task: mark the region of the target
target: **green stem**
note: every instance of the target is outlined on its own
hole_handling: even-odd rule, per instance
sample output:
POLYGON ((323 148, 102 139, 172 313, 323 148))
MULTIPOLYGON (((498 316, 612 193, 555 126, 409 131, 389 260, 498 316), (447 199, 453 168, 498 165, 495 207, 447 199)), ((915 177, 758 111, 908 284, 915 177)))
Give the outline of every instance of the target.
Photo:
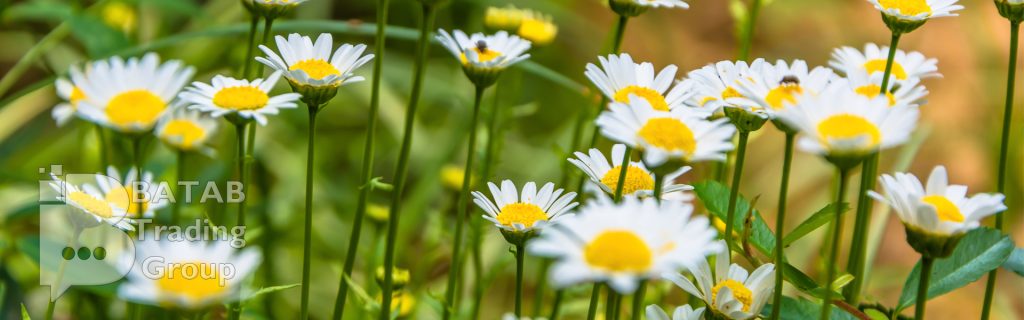
MULTIPOLYGON (((390 320, 392 293, 394 255, 400 218, 402 200, 406 179, 409 156, 413 140, 413 129, 415 122, 415 117, 422 88, 422 81, 426 68, 426 57, 428 57, 430 36, 436 16, 436 7, 424 5, 423 10, 424 17, 422 21, 420 36, 417 50, 418 56, 416 62, 412 89, 403 129, 403 139, 395 172, 395 177, 388 223, 387 237, 384 260, 384 282, 382 290, 382 306, 380 316, 380 320, 390 320)), ((467 174, 472 170, 467 168, 467 174)), ((464 187, 468 187, 468 181, 464 187)))
MULTIPOLYGON (((1013 105, 1018 48, 1019 40, 1020 22, 1014 21, 1011 24, 1010 54, 1009 58, 1006 95, 1004 110, 999 163, 997 183, 997 192, 1005 194, 1005 186, 1007 171, 1007 166, 1009 139, 1013 105)), ((996 278, 998 269, 990 271, 986 284, 985 295, 981 319, 987 320, 991 313, 991 306, 993 301, 996 282, 996 278)), ((995 227, 1004 231, 1004 216, 1003 212, 995 213, 995 227)))
POLYGON ((110 164, 108 152, 109 152, 105 130, 102 125, 95 124, 95 128, 97 133, 97 139, 99 143, 99 151, 101 168, 100 172, 105 172, 110 164))
POLYGON ((251 75, 252 66, 252 62, 254 59, 253 53, 254 53, 256 45, 256 36, 258 27, 259 19, 259 15, 255 14, 252 14, 251 19, 249 32, 248 45, 246 53, 242 75, 243 78, 249 78, 251 75))
POLYGON ((614 195, 614 200, 617 202, 621 201, 623 195, 625 182, 633 149, 627 146, 623 155, 621 163, 620 170, 616 187, 614 195))
POLYGON ((879 161, 879 153, 874 153, 864 163, 861 175, 861 179, 857 197, 857 209, 847 268, 855 278, 844 292, 847 300, 854 305, 859 304, 859 297, 865 281, 864 277, 866 270, 865 258, 867 253, 867 235, 870 223, 873 202, 867 193, 874 189, 879 161))
MULTIPOLYGON (((471 228, 471 251, 474 280, 473 291, 473 297, 471 311, 471 319, 478 318, 481 303, 485 289, 483 276, 482 241, 482 229, 479 224, 483 220, 479 219, 471 219, 469 223, 471 228)), ((500 83, 498 83, 493 91, 494 98, 491 110, 489 114, 486 126, 487 133, 487 139, 484 150, 483 160, 481 164, 481 173, 479 177, 479 181, 489 181, 492 174, 494 158, 498 152, 499 120, 500 110, 499 105, 500 97, 499 93, 500 83)), ((542 290, 537 290, 536 296, 540 298, 542 290)))
POLYGON ((523 277, 524 273, 525 251, 525 244, 520 244, 516 246, 516 260, 517 268, 516 272, 515 301, 515 316, 518 318, 522 317, 522 301, 523 277))
MULTIPOLYGON (((535 288, 534 303, 532 313, 535 317, 541 314, 545 299, 544 293, 547 288, 546 286, 550 267, 553 261, 549 259, 543 259, 540 264, 537 265, 537 274, 535 288)), ((556 295, 560 290, 556 290, 556 295)), ((556 296, 556 300, 561 298, 556 296)))
MULTIPOLYGON (((789 179, 792 163, 795 133, 786 132, 785 141, 784 158, 776 220, 776 246, 774 251, 776 268, 780 268, 785 265, 784 243, 785 217, 787 206, 787 202, 789 179)), ((773 307, 770 319, 775 320, 779 319, 781 308, 783 285, 783 272, 776 272, 775 279, 775 284, 772 303, 773 307)))
POLYGON ((915 319, 922 320, 924 319, 926 304, 928 297, 927 291, 934 261, 932 258, 922 257, 920 279, 917 290, 915 313, 915 319))
POLYGON ((741 37, 741 41, 738 56, 738 60, 745 61, 749 59, 750 50, 752 46, 754 30, 756 25, 756 21, 761 5, 761 0, 753 0, 749 7, 748 14, 744 22, 741 37))
POLYGON ((605 310, 605 320, 612 320, 616 318, 617 314, 618 300, 619 302, 620 295, 609 285, 607 290, 605 310))
POLYGON ((733 250, 733 227, 735 215, 735 211, 739 193, 739 188, 744 165, 745 154, 749 136, 749 132, 739 131, 739 137, 738 148, 736 158, 736 163, 733 176, 731 190, 727 210, 727 219, 725 222, 725 231, 723 236, 726 241, 728 250, 733 250))
POLYGON ((843 221, 839 204, 843 203, 847 185, 849 169, 843 168, 839 168, 839 184, 836 196, 836 200, 833 205, 836 210, 832 224, 831 239, 831 247, 829 253, 829 259, 827 260, 826 281, 822 284, 826 289, 824 294, 820 320, 825 320, 830 319, 832 302, 832 290, 831 286, 836 274, 835 263, 839 249, 839 244, 842 238, 842 228, 843 221))
POLYGON ((665 175, 658 173, 654 173, 654 181, 653 194, 656 201, 660 204, 662 201, 662 195, 665 175))
POLYGON ((882 81, 880 94, 885 94, 888 89, 889 84, 896 52, 901 35, 900 33, 893 33, 891 39, 890 46, 887 58, 886 67, 884 72, 882 81))
MULTIPOLYGON (((266 45, 271 37, 272 33, 272 28, 274 20, 272 19, 267 19, 264 23, 264 27, 261 44, 266 45)), ((261 63, 256 65, 256 77, 262 77, 264 70, 264 65, 261 63)))
POLYGON ((175 226, 179 225, 181 211, 183 207, 187 205, 187 200, 188 196, 185 193, 184 184, 182 183, 185 179, 186 165, 186 152, 182 151, 178 151, 177 158, 177 165, 176 172, 177 176, 176 181, 176 188, 177 202, 173 204, 171 217, 170 220, 170 225, 175 226))
POLYGON ((587 316, 587 320, 593 320, 596 318, 601 288, 601 283, 594 283, 592 289, 591 296, 589 304, 587 316))
POLYGON ((641 316, 644 312, 644 305, 643 307, 644 298, 647 286, 647 281, 642 279, 636 291, 633 296, 631 320, 640 320, 641 316))
MULTIPOLYGON (((363 222, 372 190, 370 186, 374 164, 376 128, 379 114, 381 77, 386 43, 386 32, 389 0, 378 0, 377 21, 377 28, 375 42, 375 55, 371 91, 371 98, 367 121, 367 132, 365 140, 360 177, 360 192, 343 269, 343 276, 339 281, 339 287, 333 311, 332 319, 339 320, 343 317, 347 302, 348 282, 345 278, 351 277, 359 247, 363 222)), ((370 269, 370 275, 376 270, 370 269)))
MULTIPOLYGON (((477 86, 476 91, 468 141, 465 171, 462 187, 456 204, 457 212, 452 255, 453 259, 447 285, 444 302, 443 319, 449 319, 457 306, 457 301, 455 301, 455 295, 459 288, 458 283, 459 270, 461 266, 461 250, 463 234, 463 228, 467 213, 470 189, 472 182, 472 176, 477 135, 477 127, 481 102, 485 88, 477 86)), ((380 320, 388 320, 383 318, 380 320)))
POLYGON ((311 265, 312 220, 313 186, 313 175, 315 155, 315 134, 316 116, 320 107, 319 105, 307 105, 309 114, 307 160, 306 173, 305 198, 304 237, 303 248, 303 264, 302 283, 300 319, 308 319, 309 309, 310 273, 311 265))
MULTIPOLYGON (((62 283, 64 275, 68 260, 62 258, 57 273, 56 281, 51 286, 59 285, 62 283)), ((45 318, 47 320, 52 320, 54 313, 55 309, 56 301, 59 297, 53 297, 51 296, 48 302, 45 318)), ((79 238, 81 234, 82 230, 76 228, 73 236, 69 238, 68 247, 73 248, 77 246, 79 238)))
POLYGON ((623 41, 625 32, 629 17, 620 14, 615 30, 615 34, 613 39, 612 52, 614 54, 618 54, 621 49, 621 45, 623 41))
MULTIPOLYGON (((246 145, 247 141, 246 136, 246 131, 247 127, 254 127, 250 130, 254 130, 255 123, 250 125, 250 121, 236 124, 237 150, 237 169, 239 182, 241 182, 243 199, 239 202, 237 216, 236 225, 244 228, 245 224, 246 211, 247 187, 246 166, 246 145)), ((240 318, 241 310, 241 304, 237 302, 229 304, 227 318, 230 320, 236 320, 240 318)))
POLYGON ((553 304, 551 314, 550 312, 549 320, 557 320, 559 316, 561 305, 563 299, 564 293, 564 289, 556 290, 554 299, 552 303, 553 304))

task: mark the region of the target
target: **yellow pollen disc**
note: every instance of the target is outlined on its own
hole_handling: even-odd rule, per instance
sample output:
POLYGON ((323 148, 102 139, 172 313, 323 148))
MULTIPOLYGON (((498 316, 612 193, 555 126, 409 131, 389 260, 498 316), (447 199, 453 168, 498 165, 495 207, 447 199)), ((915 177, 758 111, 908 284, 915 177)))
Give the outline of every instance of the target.
POLYGON ((257 110, 265 107, 269 100, 269 96, 257 87, 253 86, 237 86, 224 88, 217 92, 212 99, 213 103, 221 108, 230 109, 237 111, 252 110, 257 110))
POLYGON ((919 14, 926 13, 930 15, 932 11, 926 0, 880 0, 879 3, 883 8, 890 9, 897 9, 902 15, 915 16, 919 14))
MULTIPOLYGON (((875 97, 879 95, 881 91, 881 86, 873 84, 868 85, 859 87, 855 89, 856 93, 866 97, 871 98, 875 97)), ((896 101, 894 95, 890 92, 886 92, 886 96, 890 107, 895 105, 896 101)))
POLYGON ((135 124, 148 125, 156 121, 161 113, 165 110, 166 106, 165 102, 157 95, 147 90, 133 90, 124 92, 116 96, 109 101, 106 107, 106 113, 111 123, 121 127, 126 127, 135 124))
MULTIPOLYGON (((488 62, 497 58, 502 55, 500 52, 486 48, 483 49, 479 48, 472 48, 472 50, 476 52, 478 56, 478 62, 488 62)), ((464 64, 468 64, 469 62, 464 52, 461 56, 461 62, 464 64)))
POLYGON ((88 213, 104 218, 111 218, 113 214, 112 210, 107 202, 80 191, 68 193, 67 197, 70 201, 75 203, 82 207, 88 213))
POLYGON ((521 224, 527 227, 531 227, 538 221, 547 221, 548 219, 547 213, 544 212, 541 208, 536 205, 528 203, 513 203, 504 206, 498 214, 496 218, 502 225, 511 227, 515 224, 521 224))
POLYGON ((721 95, 723 100, 731 98, 741 98, 744 96, 743 95, 739 93, 736 89, 730 86, 731 87, 727 87, 722 91, 721 95))
POLYGON ((801 86, 797 84, 783 84, 773 89, 767 94, 765 99, 769 106, 776 110, 783 109, 786 103, 795 103, 796 101, 795 96, 802 93, 803 91, 801 86))
POLYGON ((859 116, 848 114, 838 114, 830 117, 819 123, 817 127, 819 135, 824 143, 828 144, 830 140, 837 139, 849 139, 867 136, 869 143, 868 147, 876 147, 880 142, 881 138, 881 134, 877 126, 864 118, 859 116))
POLYGON ((338 70, 331 64, 326 61, 319 59, 308 59, 297 62, 289 67, 289 71, 301 70, 305 72, 311 79, 318 80, 322 79, 330 75, 341 75, 340 71, 338 70))
POLYGON ((687 155, 692 155, 696 148, 697 142, 691 129, 685 124, 677 119, 669 118, 654 118, 649 120, 638 132, 639 136, 652 146, 669 151, 682 151, 687 155))
POLYGON ((717 305, 715 301, 718 297, 718 293, 721 288, 726 287, 730 289, 735 299, 739 301, 743 304, 742 311, 749 312, 752 301, 752 291, 736 280, 731 280, 726 280, 719 283, 712 288, 712 305, 717 305))
MULTIPOLYGON (((627 168, 627 172, 623 186, 623 194, 631 194, 641 190, 653 190, 655 181, 649 173, 637 166, 633 165, 629 165, 627 168)), ((614 191, 618 185, 619 178, 621 171, 621 166, 616 166, 610 170, 601 178, 601 182, 612 190, 614 191)))
POLYGON ((167 264, 163 276, 157 280, 157 286, 161 292, 169 294, 184 296, 194 300, 204 299, 203 298, 221 295, 226 289, 226 283, 222 284, 219 272, 215 265, 211 263, 193 262, 188 262, 177 264, 167 264))
MULTIPOLYGON (((887 60, 885 59, 874 59, 866 62, 863 66, 869 74, 879 73, 884 74, 886 66, 887 60)), ((907 78, 907 74, 904 68, 898 62, 894 61, 891 68, 891 76, 895 78, 895 79, 904 80, 907 78)))
POLYGON ((112 190, 106 195, 105 199, 107 202, 119 207, 125 209, 129 217, 138 218, 141 213, 146 211, 148 207, 148 202, 144 201, 138 201, 138 200, 132 186, 128 186, 112 190), (141 204, 141 211, 138 205, 141 204))
POLYGON ((609 230, 597 235, 584 249, 584 259, 591 267, 613 272, 639 272, 649 269, 653 261, 653 253, 644 240, 631 231, 619 230, 609 230))
POLYGON ((77 104, 81 101, 85 99, 86 97, 83 91, 76 86, 77 87, 73 87, 71 94, 69 98, 70 101, 69 101, 72 107, 77 108, 77 104))
POLYGON ((631 85, 622 89, 615 93, 614 98, 615 101, 623 103, 629 103, 629 95, 635 95, 646 100, 655 110, 664 111, 669 111, 669 107, 664 97, 658 92, 652 89, 639 86, 631 85))
POLYGON ((163 139, 171 141, 178 146, 185 149, 191 149, 197 141, 203 138, 206 134, 205 130, 197 124, 188 120, 179 119, 169 121, 165 126, 161 135, 163 139))
POLYGON ((965 219, 957 206, 945 197, 940 195, 927 195, 920 200, 934 207, 938 217, 942 221, 955 222, 962 223, 965 219))

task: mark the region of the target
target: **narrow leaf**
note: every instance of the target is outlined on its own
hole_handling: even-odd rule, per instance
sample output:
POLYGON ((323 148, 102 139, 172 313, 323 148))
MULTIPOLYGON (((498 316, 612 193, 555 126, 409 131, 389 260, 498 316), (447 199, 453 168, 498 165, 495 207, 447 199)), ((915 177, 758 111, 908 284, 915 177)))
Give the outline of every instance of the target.
POLYGON ((265 287, 243 298, 241 302, 247 302, 249 301, 270 293, 286 290, 292 288, 301 286, 300 282, 293 284, 277 286, 265 287))
MULTIPOLYGON (((955 249, 950 257, 936 260, 933 269, 927 292, 928 299, 937 297, 976 281, 988 272, 997 268, 1007 260, 1014 248, 1012 240, 997 230, 989 228, 978 228, 967 233, 955 249)), ((896 310, 901 310, 914 304, 917 296, 917 290, 920 274, 920 263, 918 263, 907 278, 896 310)))
MULTIPOLYGON (((774 235, 756 208, 752 210, 749 202, 741 196, 738 197, 736 208, 736 213, 734 217, 733 226, 736 234, 747 234, 745 225, 746 213, 750 212, 753 216, 752 226, 749 239, 749 243, 753 245, 756 249, 766 256, 771 256, 775 243, 774 235)), ((694 187, 697 195, 707 209, 710 212, 723 221, 727 219, 728 202, 730 191, 725 185, 715 181, 704 181, 695 184, 694 187)))
POLYGON ((22 303, 21 306, 21 311, 22 319, 25 320, 31 320, 31 318, 24 303, 22 303))
MULTIPOLYGON (((826 225, 833 220, 836 212, 834 205, 830 203, 826 206, 813 214, 807 219, 802 222, 795 228, 784 236, 783 245, 787 247, 798 240, 822 226, 826 225)), ((850 208, 849 203, 843 203, 840 208, 840 212, 847 212, 850 208)))

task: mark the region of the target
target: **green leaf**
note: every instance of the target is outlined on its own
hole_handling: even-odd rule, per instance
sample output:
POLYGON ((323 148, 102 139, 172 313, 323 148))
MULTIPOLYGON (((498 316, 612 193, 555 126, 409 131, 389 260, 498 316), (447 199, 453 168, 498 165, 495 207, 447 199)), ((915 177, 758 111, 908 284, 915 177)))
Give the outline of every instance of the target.
MULTIPOLYGON (((736 211, 733 222, 733 226, 736 234, 746 234, 745 226, 745 213, 750 212, 753 214, 752 230, 749 241, 758 251, 767 256, 771 256, 775 243, 774 235, 765 222, 761 215, 756 209, 752 210, 749 202, 740 195, 737 200, 736 211)), ((730 191, 725 185, 715 181, 705 181, 694 184, 694 188, 697 195, 708 210, 723 221, 727 219, 728 200, 730 191)))
MULTIPOLYGON (((821 305, 816 302, 800 298, 794 298, 783 295, 781 306, 780 319, 785 320, 794 320, 819 319, 821 312, 821 305)), ((857 318, 845 311, 837 307, 833 306, 831 309, 831 314, 830 319, 835 320, 856 320, 857 318)), ((767 318, 771 313, 773 306, 769 305, 762 310, 762 317, 767 318)))
POLYGON ((241 302, 247 302, 255 299, 261 296, 271 293, 285 290, 300 286, 301 286, 301 283, 294 283, 294 284, 275 286, 261 288, 261 289, 243 298, 241 302))
POLYGON ((140 0, 141 3, 151 5, 162 10, 164 12, 171 12, 188 16, 195 16, 204 14, 201 7, 196 4, 194 0, 140 0))
POLYGON ((1007 269, 1021 276, 1024 276, 1024 248, 1015 248, 1012 252, 1010 256, 1007 260, 1002 266, 1007 269))
POLYGON ((810 292, 820 286, 810 277, 794 266, 786 262, 782 269, 783 275, 786 280, 795 286, 800 290, 806 292, 810 292))
POLYGON ((882 312, 878 310, 874 309, 867 309, 863 312, 872 320, 888 320, 889 316, 882 312))
MULTIPOLYGON (((819 210, 813 214, 807 219, 802 222, 794 229, 785 235, 783 241, 783 245, 787 247, 801 238, 812 232, 818 228, 825 225, 834 220, 836 211, 833 204, 830 204, 819 210)), ((841 212, 847 212, 850 208, 849 203, 843 203, 840 207, 841 212)))
POLYGON ((31 318, 24 303, 22 303, 21 306, 21 315, 23 320, 31 320, 31 318))
MULTIPOLYGON (((942 295, 976 281, 988 272, 997 268, 1007 260, 1014 248, 1012 240, 1001 232, 990 228, 978 228, 967 233, 954 250, 950 257, 936 260, 933 269, 927 292, 928 299, 942 295)), ((907 278, 896 310, 901 310, 914 304, 916 300, 920 269, 920 263, 918 263, 907 278)))
POLYGON ((97 18, 89 15, 76 15, 69 20, 73 36, 85 47, 91 57, 102 57, 112 54, 118 50, 128 47, 131 44, 125 34, 109 26, 97 18))
POLYGON ((40 21, 57 23, 69 19, 73 14, 73 10, 67 3, 51 1, 33 1, 29 2, 15 4, 4 10, 2 18, 6 22, 31 22, 40 21))

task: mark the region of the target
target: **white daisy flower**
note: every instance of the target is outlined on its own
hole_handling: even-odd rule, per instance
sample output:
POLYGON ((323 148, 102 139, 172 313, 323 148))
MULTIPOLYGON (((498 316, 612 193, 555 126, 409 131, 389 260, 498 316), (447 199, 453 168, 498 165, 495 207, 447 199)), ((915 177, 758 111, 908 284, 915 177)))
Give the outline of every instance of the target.
POLYGON ((674 310, 671 317, 657 305, 650 305, 646 307, 646 320, 698 320, 703 319, 702 317, 705 307, 702 307, 695 310, 689 305, 686 305, 678 307, 674 310))
MULTIPOLYGON (((76 228, 82 229, 92 227, 104 223, 108 224, 123 230, 131 231, 135 230, 132 221, 123 206, 116 205, 107 200, 105 193, 92 184, 84 183, 80 186, 69 183, 51 174, 52 181, 48 184, 58 194, 57 199, 77 209, 78 214, 72 215, 72 222, 76 224, 76 228)), ((106 176, 97 175, 96 180, 108 179, 106 176)))
POLYGON ((741 320, 757 318, 765 304, 771 299, 774 288, 775 276, 775 264, 768 263, 762 265, 750 273, 744 268, 737 264, 730 264, 730 254, 728 250, 722 250, 717 253, 714 274, 706 260, 700 260, 690 267, 690 271, 696 280, 696 284, 680 274, 676 273, 666 274, 665 277, 687 292, 703 300, 710 308, 710 312, 728 319, 741 320))
POLYGON ((618 55, 609 55, 605 57, 598 57, 601 67, 591 63, 587 63, 585 75, 609 100, 628 104, 630 95, 635 95, 648 101, 656 110, 667 111, 680 106, 693 96, 692 83, 682 83, 676 84, 675 75, 678 68, 674 65, 669 65, 656 74, 653 66, 650 62, 635 63, 630 55, 625 53, 618 55))
POLYGON ((913 21, 923 21, 932 18, 956 16, 959 15, 952 12, 958 10, 965 8, 957 4, 958 0, 868 0, 878 10, 887 16, 902 20, 913 21))
POLYGON ((885 195, 871 191, 870 195, 877 200, 886 204, 893 208, 904 223, 927 233, 948 236, 962 234, 980 226, 980 221, 986 217, 1008 209, 1003 202, 1005 197, 1001 194, 979 194, 967 197, 967 185, 949 185, 946 169, 942 166, 936 166, 931 173, 925 186, 918 178, 908 173, 884 174, 878 178, 885 195))
POLYGON ((680 0, 613 0, 619 2, 627 2, 632 3, 636 5, 651 8, 678 8, 685 9, 689 8, 689 4, 684 1, 680 0))
POLYGON ((474 202, 488 214, 481 216, 494 223, 500 229, 505 231, 526 232, 542 228, 549 223, 553 223, 561 219, 572 209, 579 204, 571 201, 576 197, 576 192, 570 192, 563 195, 563 189, 554 189, 554 183, 547 183, 537 190, 536 183, 532 182, 525 183, 520 193, 513 182, 509 180, 503 180, 500 189, 493 183, 487 183, 493 197, 493 201, 480 191, 473 191, 474 202))
POLYGON ((718 112, 724 107, 735 107, 749 110, 756 106, 747 99, 736 99, 744 96, 737 90, 738 82, 742 79, 751 79, 751 69, 765 63, 764 59, 757 59, 750 66, 744 61, 723 61, 689 72, 686 79, 679 85, 692 86, 694 93, 687 102, 691 106, 704 109, 711 113, 718 112))
POLYGON ((277 115, 280 109, 297 108, 296 101, 302 96, 296 93, 288 93, 270 97, 269 93, 283 73, 277 70, 266 79, 244 80, 218 75, 213 78, 210 84, 196 81, 180 95, 181 99, 188 103, 188 109, 209 113, 214 117, 220 117, 226 115, 237 116, 243 119, 254 119, 261 125, 266 125, 268 115, 277 115))
POLYGON ((308 37, 294 33, 288 35, 287 39, 282 36, 275 36, 278 51, 280 55, 264 45, 259 46, 266 56, 255 59, 275 70, 282 72, 288 81, 294 85, 318 87, 336 87, 366 80, 361 76, 355 76, 354 71, 375 58, 373 54, 364 54, 367 45, 361 44, 355 45, 343 44, 332 53, 333 41, 331 34, 327 33, 320 34, 315 43, 308 37))
POLYGON ((295 6, 305 2, 309 0, 250 0, 254 3, 263 5, 282 6, 295 6))
MULTIPOLYGON (((589 155, 581 152, 575 152, 577 159, 571 158, 567 160, 585 173, 595 185, 599 186, 601 190, 609 194, 615 194, 614 190, 617 186, 622 166, 622 162, 625 152, 626 146, 622 144, 615 144, 612 148, 610 162, 598 148, 589 149, 589 155)), ((655 180, 654 175, 646 168, 642 162, 629 162, 626 175, 626 180, 623 185, 623 195, 653 196, 655 180)), ((693 190, 693 186, 672 183, 681 175, 692 169, 688 165, 666 175, 663 180, 662 194, 693 190)))
MULTIPOLYGON (((55 84, 57 95, 65 101, 56 105, 52 110, 51 114, 58 126, 64 126, 77 112, 79 102, 86 98, 85 97, 84 93, 70 81, 65 78, 58 78, 55 82, 55 84)), ((73 66, 72 69, 77 68, 73 66)))
POLYGON ((158 120, 168 109, 169 104, 194 74, 194 69, 177 60, 168 61, 161 64, 156 53, 149 53, 140 58, 130 58, 126 60, 117 56, 105 60, 95 61, 86 67, 87 72, 83 73, 76 68, 70 68, 70 76, 72 84, 79 89, 84 96, 77 104, 77 110, 81 116, 91 121, 124 133, 139 133, 151 130, 158 120))
POLYGON ((105 200, 115 206, 124 210, 131 219, 148 218, 153 218, 157 211, 169 205, 169 200, 161 197, 161 194, 168 194, 170 190, 161 190, 162 185, 154 182, 152 173, 147 171, 142 173, 142 180, 138 179, 138 170, 133 167, 128 170, 124 176, 114 167, 110 166, 107 170, 106 176, 97 175, 96 183, 105 200), (112 182, 108 177, 117 180, 112 182), (136 195, 136 191, 143 193, 136 195))
POLYGON ((739 79, 736 89, 744 97, 736 99, 746 99, 751 101, 740 103, 740 105, 752 105, 757 106, 751 111, 766 112, 769 116, 774 117, 775 112, 795 103, 798 97, 804 94, 815 94, 823 91, 828 84, 835 76, 831 69, 823 67, 817 67, 810 69, 804 60, 794 60, 791 64, 779 59, 775 64, 766 63, 760 64, 758 68, 752 69, 749 78, 739 79))
POLYGON ((124 255, 125 259, 119 262, 120 268, 130 268, 125 281, 118 289, 118 296, 126 300, 164 307, 195 309, 232 302, 241 298, 242 282, 256 270, 261 259, 259 251, 255 249, 240 250, 232 247, 231 241, 226 240, 205 242, 201 241, 174 241, 166 239, 159 239, 150 234, 136 241, 136 256, 124 255))
POLYGON ((795 106, 784 109, 777 114, 782 121, 803 133, 797 144, 803 151, 826 156, 855 156, 866 155, 882 149, 887 149, 904 143, 910 136, 916 125, 919 114, 918 108, 908 107, 889 108, 887 99, 881 96, 868 98, 854 92, 844 80, 832 84, 822 94, 805 96, 795 106))
MULTIPOLYGON (((905 106, 917 107, 925 103, 925 98, 929 92, 920 82, 920 78, 911 78, 901 82, 892 81, 888 85, 888 89, 885 94, 889 107, 905 106)), ((849 86, 857 93, 866 97, 872 98, 880 95, 882 91, 881 86, 883 75, 878 73, 868 77, 866 70, 856 69, 850 72, 845 79, 839 81, 849 81, 849 86)))
POLYGON ((551 269, 550 280, 558 288, 584 282, 606 282, 613 290, 627 295, 637 289, 640 280, 658 278, 664 274, 676 271, 702 260, 708 255, 725 247, 715 239, 716 233, 705 216, 692 217, 693 206, 685 202, 665 201, 660 204, 653 198, 626 197, 621 203, 615 203, 607 196, 599 195, 583 207, 578 214, 566 217, 528 244, 527 251, 534 255, 550 257, 556 260, 551 269))
POLYGON ((668 112, 655 110, 646 100, 633 96, 628 105, 615 102, 611 103, 609 110, 603 112, 596 121, 603 135, 613 140, 643 151, 644 163, 651 167, 657 167, 671 159, 682 160, 689 162, 708 161, 724 161, 726 152, 734 147, 731 141, 735 128, 727 123, 727 119, 707 120, 682 107, 668 112))
POLYGON ((218 128, 218 121, 208 115, 192 110, 188 110, 183 104, 179 104, 174 110, 166 114, 158 123, 155 132, 157 137, 166 144, 176 149, 183 151, 199 151, 208 155, 212 155, 213 150, 205 145, 216 132, 218 128))
POLYGON ((531 48, 531 43, 515 35, 510 35, 504 31, 500 31, 492 35, 485 35, 481 33, 475 33, 468 36, 461 30, 454 30, 451 34, 440 28, 436 37, 449 52, 465 66, 483 69, 501 70, 529 58, 530 54, 525 52, 531 48))
MULTIPOLYGON (((848 76, 856 70, 863 70, 872 76, 877 75, 884 76, 888 56, 889 46, 880 47, 873 43, 867 43, 863 52, 853 47, 842 47, 834 50, 829 65, 839 73, 848 76)), ((916 51, 907 52, 897 49, 894 58, 891 73, 891 79, 895 81, 905 81, 915 78, 922 78, 941 77, 937 67, 937 59, 927 57, 916 51)))

